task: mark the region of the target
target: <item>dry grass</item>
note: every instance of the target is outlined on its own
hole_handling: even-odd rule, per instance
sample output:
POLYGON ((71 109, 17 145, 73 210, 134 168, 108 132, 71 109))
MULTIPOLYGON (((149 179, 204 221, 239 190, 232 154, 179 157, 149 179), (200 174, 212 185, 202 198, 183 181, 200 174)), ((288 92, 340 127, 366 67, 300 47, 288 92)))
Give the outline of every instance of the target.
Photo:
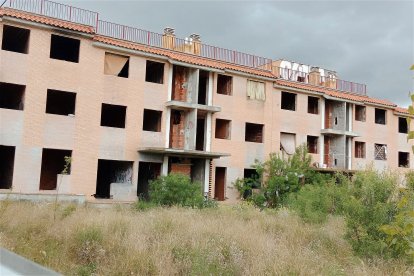
POLYGON ((133 211, 128 207, 115 206, 110 209, 100 209, 66 205, 59 206, 57 220, 53 222, 53 204, 40 204, 8 202, 0 202, 0 245, 67 275, 88 275, 92 273, 99 275, 294 275, 389 275, 414 274, 413 268, 396 261, 362 261, 354 256, 347 242, 343 239, 344 223, 341 218, 331 217, 324 225, 311 225, 303 223, 297 216, 286 210, 261 212, 249 206, 222 206, 217 209, 198 210, 177 208, 164 209, 158 208, 142 212, 133 211))

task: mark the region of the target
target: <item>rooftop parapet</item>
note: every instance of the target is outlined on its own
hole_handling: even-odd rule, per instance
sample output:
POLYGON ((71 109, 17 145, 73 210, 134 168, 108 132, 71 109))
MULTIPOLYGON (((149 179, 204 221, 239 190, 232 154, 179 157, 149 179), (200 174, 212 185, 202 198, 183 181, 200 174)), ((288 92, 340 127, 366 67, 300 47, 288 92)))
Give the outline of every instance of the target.
POLYGON ((331 75, 312 73, 310 69, 306 71, 296 70, 282 66, 280 62, 267 58, 218 47, 201 43, 200 35, 193 34, 184 39, 175 36, 174 29, 170 28, 164 29, 164 34, 152 32, 128 26, 105 21, 99 19, 99 13, 75 7, 46 0, 6 0, 3 7, 39 15, 91 27, 95 33, 101 36, 122 40, 144 45, 188 54, 254 69, 265 72, 272 73, 275 77, 293 81, 302 82, 338 90, 345 92, 366 95, 366 85, 337 79, 335 71, 331 75))

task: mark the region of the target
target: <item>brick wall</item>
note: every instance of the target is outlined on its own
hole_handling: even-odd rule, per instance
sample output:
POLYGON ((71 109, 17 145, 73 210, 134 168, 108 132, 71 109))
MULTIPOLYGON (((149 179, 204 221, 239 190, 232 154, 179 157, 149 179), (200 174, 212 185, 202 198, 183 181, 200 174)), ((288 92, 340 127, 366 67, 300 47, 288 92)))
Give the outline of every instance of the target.
POLYGON ((170 138, 170 146, 173 148, 183 149, 184 147, 184 139, 185 141, 184 132, 184 127, 185 129, 184 120, 184 112, 179 112, 177 111, 173 113, 172 118, 170 138), (177 125, 177 123, 179 119, 179 123, 177 125))
POLYGON ((172 163, 171 165, 171 169, 170 173, 180 173, 188 176, 191 177, 191 164, 184 164, 176 163, 172 163))
POLYGON ((188 80, 187 75, 187 70, 183 67, 177 66, 175 67, 174 82, 174 86, 172 96, 173 100, 183 101, 187 101, 187 84, 188 80))

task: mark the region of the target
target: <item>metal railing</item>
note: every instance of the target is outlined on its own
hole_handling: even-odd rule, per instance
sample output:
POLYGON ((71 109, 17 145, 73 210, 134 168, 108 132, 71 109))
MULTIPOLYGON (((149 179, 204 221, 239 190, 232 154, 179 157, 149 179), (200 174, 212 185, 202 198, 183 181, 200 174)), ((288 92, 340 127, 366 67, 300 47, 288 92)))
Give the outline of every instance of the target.
MULTIPOLYGON (((271 59, 205 44, 195 40, 178 38, 173 35, 168 37, 165 35, 127 26, 100 20, 97 12, 87 10, 46 0, 7 0, 4 7, 41 15, 66 21, 89 26, 94 28, 96 34, 100 35, 150 46, 191 54, 210 59, 247 67, 267 71, 272 71, 279 77, 283 79, 307 83, 311 81, 309 73, 294 70, 285 68, 273 67, 271 59)), ((366 85, 337 79, 328 79, 322 76, 318 83, 312 83, 312 84, 340 90, 345 92, 366 95, 366 85)))
POLYGON ((171 40, 165 40, 164 35, 136 28, 100 20, 99 19, 99 14, 94 12, 46 0, 8 0, 4 6, 9 8, 41 15, 93 27, 96 33, 103 36, 124 40, 149 46, 163 48, 195 55, 207 58, 234 64, 267 71, 272 71, 271 59, 208 45, 188 39, 174 38, 171 40), (197 47, 192 46, 197 44, 197 47))
POLYGON ((4 7, 41 15, 63 20, 71 22, 85 25, 95 27, 97 23, 98 19, 98 13, 96 12, 78 8, 71 6, 50 1, 46 0, 10 0, 5 3, 4 7))
POLYGON ((236 51, 208 45, 192 39, 190 38, 184 39, 173 36, 169 36, 140 29, 105 21, 98 20, 96 31, 97 34, 104 36, 115 38, 145 45, 177 51, 196 55, 202 57, 258 69, 262 69, 268 71, 272 71, 272 60, 267 58, 257 56, 236 51))
POLYGON ((310 73, 305 72, 286 68, 278 67, 274 67, 273 71, 277 77, 287 80, 306 83, 338 90, 348 93, 358 94, 366 96, 367 93, 365 84, 356 83, 339 79, 335 77, 331 77, 321 76, 317 78, 313 79, 310 77, 310 73))

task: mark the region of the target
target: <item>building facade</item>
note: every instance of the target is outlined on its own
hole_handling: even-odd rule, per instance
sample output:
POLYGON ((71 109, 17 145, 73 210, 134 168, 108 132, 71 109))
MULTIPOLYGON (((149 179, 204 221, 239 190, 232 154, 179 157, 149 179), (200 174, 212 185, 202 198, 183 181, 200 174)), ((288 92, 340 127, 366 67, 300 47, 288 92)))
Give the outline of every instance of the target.
POLYGON ((201 182, 204 194, 219 200, 236 200, 238 196, 232 184, 235 180, 253 174, 251 167, 255 160, 264 161, 271 152, 278 152, 289 157, 300 144, 307 144, 315 168, 322 170, 359 170, 371 165, 378 169, 390 168, 404 172, 413 167, 411 144, 406 140, 408 111, 388 101, 367 97, 365 85, 340 80, 336 72, 283 60, 271 60, 202 44, 199 36, 194 34, 183 40, 176 38, 173 29, 167 27, 161 35, 98 20, 98 14, 62 5, 64 12, 57 12, 56 8, 36 5, 52 2, 33 1, 31 6, 20 5, 23 1, 12 1, 0 9, 0 36, 2 40, 0 56, 0 193, 4 196, 17 196, 31 198, 48 198, 57 194, 68 199, 84 200, 130 201, 147 196, 149 180, 172 172, 185 174, 201 182))

